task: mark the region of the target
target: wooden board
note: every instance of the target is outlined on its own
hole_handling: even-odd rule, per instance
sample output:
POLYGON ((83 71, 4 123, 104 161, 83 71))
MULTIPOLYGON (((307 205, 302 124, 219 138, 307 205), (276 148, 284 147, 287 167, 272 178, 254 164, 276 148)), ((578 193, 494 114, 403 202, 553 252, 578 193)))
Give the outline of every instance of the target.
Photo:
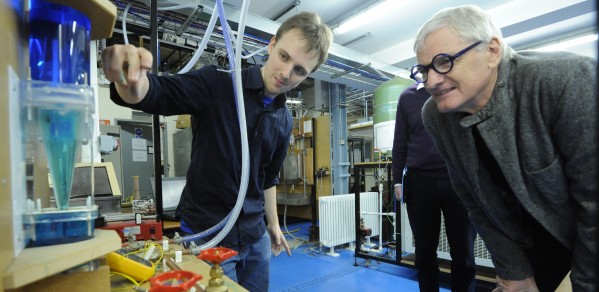
POLYGON ((116 21, 117 11, 117 7, 108 0, 49 0, 47 1, 71 7, 85 14, 90 19, 91 27, 90 36, 92 40, 107 38, 111 38, 116 21))
POLYGON ((18 289, 10 290, 10 292, 25 292, 29 291, 42 292, 93 292, 95 291, 102 292, 110 290, 110 271, 108 265, 102 265, 93 271, 79 271, 56 275, 33 283, 18 289))
POLYGON ((313 153, 313 148, 307 148, 306 150, 306 154, 304 157, 304 162, 303 166, 305 167, 306 178, 306 182, 309 186, 310 185, 314 184, 314 177, 313 175, 314 171, 313 162, 314 158, 313 153))
POLYGON ((105 255, 112 251, 120 249, 121 245, 121 240, 117 233, 112 230, 95 230, 95 237, 91 239, 78 242, 44 247, 30 248, 25 249, 13 262, 6 271, 3 278, 5 289, 11 289, 18 288, 64 271, 105 255))
POLYGON ((332 195, 332 180, 330 175, 332 170, 331 141, 330 116, 325 115, 315 118, 315 123, 316 135, 314 139, 316 155, 315 160, 315 171, 322 167, 326 167, 329 174, 317 179, 316 183, 316 191, 317 197, 332 195))
MULTIPOLYGON (((8 140, 10 110, 9 105, 9 93, 19 88, 9 84, 9 75, 16 74, 20 80, 25 79, 25 62, 28 54, 27 47, 27 37, 23 28, 24 25, 11 5, 20 1, 0 1, 0 41, 2 44, 2 52, 0 55, 0 128, 4 130, 3 137, 0 142, 0 229, 4 235, 0 237, 0 271, 4 271, 14 259, 15 255, 13 237, 13 214, 15 214, 12 205, 13 202, 11 193, 14 184, 10 176, 17 175, 11 172, 15 167, 19 167, 19 163, 11 159, 11 143, 21 143, 8 140)), ((3 278, 0 278, 0 291, 4 290, 3 278)), ((21 5, 25 6, 25 0, 21 0, 21 5)))

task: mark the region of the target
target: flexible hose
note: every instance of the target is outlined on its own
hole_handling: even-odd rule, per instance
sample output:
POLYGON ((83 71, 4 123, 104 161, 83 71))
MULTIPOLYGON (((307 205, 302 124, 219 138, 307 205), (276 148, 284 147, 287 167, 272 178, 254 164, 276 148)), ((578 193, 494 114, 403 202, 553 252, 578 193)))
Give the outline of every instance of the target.
POLYGON ((241 56, 241 58, 246 59, 250 58, 257 54, 258 53, 267 49, 268 49, 268 45, 266 45, 250 54, 249 55, 241 56))
POLYGON ((206 237, 223 228, 231 216, 230 212, 226 217, 217 224, 210 228, 204 231, 195 234, 191 234, 183 237, 175 238, 175 243, 180 244, 183 242, 187 242, 206 237))
MULTIPOLYGON (((232 78, 234 85, 234 91, 236 99, 239 121, 241 146, 242 150, 242 165, 240 185, 237 200, 235 206, 227 217, 231 217, 228 220, 224 219, 220 222, 227 221, 224 227, 216 236, 206 243, 198 247, 199 251, 216 246, 229 232, 236 222, 243 205, 247 189, 249 178, 249 148, 247 140, 247 131, 241 72, 241 55, 246 18, 249 7, 249 0, 244 0, 242 8, 238 31, 235 56, 232 51, 230 36, 230 29, 227 22, 222 0, 217 0, 216 5, 219 15, 225 38, 230 67, 232 71, 232 78)), ((182 241, 187 242, 199 238, 198 234, 183 237, 182 241)))
POLYGON ((190 60, 178 73, 179 74, 185 73, 192 69, 204 51, 206 47, 214 28, 217 18, 217 13, 216 9, 218 5, 216 3, 210 19, 203 38, 200 44, 190 60))
MULTIPOLYGON (((212 247, 219 243, 230 230, 237 219, 245 198, 249 176, 249 153, 247 141, 247 128, 245 118, 245 111, 243 99, 243 90, 241 82, 236 82, 241 80, 241 71, 234 68, 241 68, 241 58, 240 54, 245 24, 245 19, 249 5, 249 1, 244 1, 239 29, 239 38, 236 49, 239 55, 234 57, 230 35, 230 28, 228 25, 221 0, 216 2, 213 12, 204 36, 198 48, 186 66, 179 71, 178 74, 186 73, 193 67, 205 49, 209 40, 215 25, 217 17, 217 7, 218 9, 218 14, 223 25, 230 67, 233 73, 234 92, 236 97, 241 134, 242 152, 242 168, 241 183, 237 201, 234 209, 226 217, 213 227, 199 233, 182 237, 177 243, 186 242, 205 237, 224 227, 218 235, 209 242, 198 249, 201 250, 212 247), (230 224, 225 224, 229 222, 233 222, 230 224)), ((124 10, 122 16, 122 27, 125 44, 129 44, 128 39, 126 25, 126 18, 129 10, 132 4, 130 2, 124 10)), ((192 5, 180 5, 158 8, 158 10, 171 10, 183 8, 196 8, 199 3, 192 5)))
POLYGON ((124 41, 127 46, 129 44, 126 25, 127 20, 126 22, 128 12, 132 4, 133 3, 128 3, 126 7, 123 12, 122 17, 122 26, 124 41))

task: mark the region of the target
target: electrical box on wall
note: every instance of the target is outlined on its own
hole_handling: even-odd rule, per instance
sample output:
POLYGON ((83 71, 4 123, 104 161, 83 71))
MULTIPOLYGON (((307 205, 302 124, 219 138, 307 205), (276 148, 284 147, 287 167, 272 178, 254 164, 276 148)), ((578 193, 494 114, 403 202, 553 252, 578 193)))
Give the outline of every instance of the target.
POLYGON ((312 133, 312 129, 313 125, 312 124, 312 118, 310 117, 305 117, 301 119, 299 123, 300 134, 303 134, 312 133))

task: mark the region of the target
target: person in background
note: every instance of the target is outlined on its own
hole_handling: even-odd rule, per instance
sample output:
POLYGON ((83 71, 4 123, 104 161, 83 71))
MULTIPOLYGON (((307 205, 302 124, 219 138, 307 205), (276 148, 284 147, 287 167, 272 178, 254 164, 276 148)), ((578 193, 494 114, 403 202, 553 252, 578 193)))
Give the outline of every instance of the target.
MULTIPOLYGON (((303 12, 286 19, 268 45, 268 58, 263 67, 256 65, 242 70, 243 89, 248 141, 250 152, 250 170, 248 188, 239 217, 230 232, 218 245, 235 249, 239 253, 222 264, 226 275, 250 291, 268 291, 271 249, 276 257, 283 249, 291 256, 289 247, 279 225, 276 207, 276 193, 277 177, 287 152, 292 126, 292 117, 286 105, 285 92, 297 86, 312 72, 316 71, 326 58, 332 39, 332 32, 315 13, 303 12)), ((192 114, 193 141, 190 165, 187 174, 187 181, 176 213, 181 219, 181 230, 191 234, 201 232, 215 225, 226 217, 235 205, 240 184, 241 162, 241 145, 236 103, 231 74, 212 65, 184 74, 170 76, 160 76, 147 73, 152 64, 153 56, 147 50, 129 45, 116 45, 102 50, 102 59, 105 75, 111 82, 111 99, 117 104, 150 113, 163 115, 192 114)))
POLYGON ((432 139, 424 128, 421 113, 424 103, 430 96, 423 86, 416 83, 410 86, 401 93, 397 106, 392 154, 392 169, 396 199, 406 203, 410 226, 415 240, 415 265, 418 272, 419 291, 439 291, 439 268, 437 254, 441 224, 441 212, 443 216, 447 238, 450 247, 451 263, 451 291, 475 291, 475 263, 473 250, 476 233, 470 223, 467 211, 452 188, 445 162, 436 149, 432 139))
POLYGON ((599 184, 598 110, 596 77, 597 60, 567 52, 516 52, 507 45, 489 15, 477 7, 468 5, 440 10, 419 29, 414 46, 418 63, 411 69, 411 77, 425 86, 432 98, 423 107, 424 124, 446 162, 454 189, 468 210, 471 222, 484 241, 491 255, 497 274, 497 291, 554 291, 569 272, 573 291, 599 291, 597 243, 599 184))

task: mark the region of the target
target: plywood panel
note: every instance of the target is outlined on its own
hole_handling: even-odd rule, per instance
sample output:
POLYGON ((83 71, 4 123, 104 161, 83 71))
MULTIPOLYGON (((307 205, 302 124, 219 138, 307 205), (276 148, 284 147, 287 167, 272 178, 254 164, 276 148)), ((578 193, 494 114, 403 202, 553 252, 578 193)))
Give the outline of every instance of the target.
POLYGON ((315 132, 316 136, 314 137, 316 154, 315 163, 315 172, 322 167, 327 168, 329 174, 317 179, 316 183, 316 191, 317 197, 325 195, 332 195, 332 184, 330 172, 332 168, 331 165, 331 147, 330 142, 331 138, 330 119, 330 115, 323 115, 315 118, 315 132))
MULTIPOLYGON (((0 43, 3 44, 0 56, 0 129, 7 131, 9 128, 9 91, 15 87, 9 85, 9 74, 16 74, 18 78, 23 79, 24 75, 23 65, 27 47, 25 42, 24 31, 18 29, 24 27, 18 23, 23 20, 17 16, 17 12, 8 4, 13 4, 18 1, 0 1, 0 8, 0 43)), ((11 170, 14 166, 11 160, 10 145, 11 141, 6 138, 6 132, 3 139, 0 139, 0 226, 4 236, 0 236, 0 271, 4 271, 14 259, 13 226, 13 217, 11 189, 11 170)), ((2 278, 0 278, 0 290, 4 290, 4 283, 2 278)), ((20 4, 24 6, 24 0, 20 4)))
POLYGON ((306 150, 306 154, 304 158, 304 163, 306 178, 307 184, 310 185, 314 184, 314 179, 313 172, 314 174, 313 159, 313 148, 309 148, 306 150))
POLYGON ((66 291, 71 292, 91 292, 96 291, 100 292, 111 290, 110 275, 110 271, 108 265, 101 265, 97 270, 88 272, 74 272, 66 274, 62 274, 47 278, 31 284, 19 289, 11 290, 9 292, 22 292, 30 291, 43 292, 62 292, 66 291))
POLYGON ((116 22, 117 10, 116 6, 108 0, 88 0, 84 1, 78 0, 50 0, 48 1, 74 8, 83 13, 89 18, 92 25, 90 33, 91 40, 93 40, 111 37, 116 22))
POLYGON ((77 266, 81 264, 103 256, 113 251, 118 250, 121 246, 121 239, 115 231, 111 230, 95 230, 95 237, 91 239, 73 243, 25 249, 6 271, 3 278, 4 282, 6 288, 12 289, 21 287, 77 266))

